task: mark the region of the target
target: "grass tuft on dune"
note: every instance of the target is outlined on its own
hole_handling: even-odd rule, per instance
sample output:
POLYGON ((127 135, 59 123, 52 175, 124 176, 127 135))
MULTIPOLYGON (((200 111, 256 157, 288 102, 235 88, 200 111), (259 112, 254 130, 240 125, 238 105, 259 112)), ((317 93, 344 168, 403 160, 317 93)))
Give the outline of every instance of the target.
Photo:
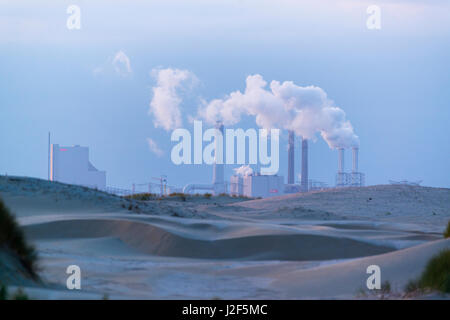
POLYGON ((420 282, 420 287, 434 289, 446 293, 450 293, 450 250, 446 249, 436 256, 431 259, 428 263, 424 272, 421 277, 420 282))
POLYGON ((10 252, 17 257, 25 269, 33 278, 37 277, 37 269, 36 265, 37 261, 37 255, 34 247, 28 244, 25 238, 25 236, 22 230, 16 221, 15 217, 5 205, 0 198, 0 249, 4 249, 10 252))
POLYGON ((0 301, 3 300, 29 300, 29 296, 28 295, 23 289, 19 287, 14 293, 10 294, 8 293, 8 289, 6 285, 0 284, 0 301))
POLYGON ((450 238, 450 220, 447 225, 446 230, 444 232, 444 238, 450 238))
POLYGON ((0 283, 0 300, 6 300, 7 298, 7 287, 4 285, 0 283))

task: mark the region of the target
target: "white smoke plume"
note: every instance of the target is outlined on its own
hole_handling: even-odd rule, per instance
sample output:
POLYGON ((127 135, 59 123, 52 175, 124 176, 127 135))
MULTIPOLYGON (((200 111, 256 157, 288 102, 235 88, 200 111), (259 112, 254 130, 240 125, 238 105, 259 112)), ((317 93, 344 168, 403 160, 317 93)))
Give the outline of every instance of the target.
POLYGON ((151 151, 159 157, 161 157, 164 153, 164 152, 158 145, 155 140, 151 139, 152 138, 147 138, 147 142, 149 147, 151 151))
POLYGON ((309 139, 315 139, 319 132, 331 148, 347 148, 359 145, 359 139, 355 134, 351 123, 346 119, 345 112, 338 107, 334 106, 332 101, 327 98, 327 94, 320 87, 312 86, 301 87, 290 81, 281 82, 275 81, 270 82, 270 90, 266 89, 267 83, 260 74, 247 76, 245 92, 238 91, 232 92, 223 99, 215 99, 199 108, 199 115, 207 121, 212 124, 221 119, 225 125, 233 125, 239 122, 242 115, 250 115, 255 117, 256 124, 264 129, 278 128, 292 130, 299 136, 309 139))
POLYGON ((125 76, 133 72, 132 71, 130 61, 130 60, 126 54, 122 51, 118 51, 115 55, 112 62, 113 65, 115 70, 118 74, 125 76))
POLYGON ((253 169, 248 165, 243 165, 243 166, 236 168, 232 169, 234 170, 236 175, 241 176, 248 176, 253 174, 253 169))
POLYGON ((154 118, 154 123, 155 127, 161 127, 167 131, 178 128, 182 126, 182 119, 180 107, 182 100, 179 95, 179 90, 197 78, 192 73, 186 70, 168 68, 166 69, 155 69, 151 71, 157 81, 157 85, 153 89, 153 97, 150 103, 150 108, 149 112, 154 118))

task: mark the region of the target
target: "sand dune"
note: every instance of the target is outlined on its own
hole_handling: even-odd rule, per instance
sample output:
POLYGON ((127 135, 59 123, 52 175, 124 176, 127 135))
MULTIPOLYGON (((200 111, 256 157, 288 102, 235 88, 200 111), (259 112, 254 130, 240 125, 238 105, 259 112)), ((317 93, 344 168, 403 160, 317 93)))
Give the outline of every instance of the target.
POLYGON ((285 217, 292 213, 314 219, 315 213, 319 213, 317 218, 321 220, 320 215, 328 212, 333 220, 338 220, 334 217, 340 217, 344 219, 358 219, 397 222, 407 222, 415 224, 420 224, 424 227, 428 227, 432 230, 438 230, 437 225, 442 231, 450 217, 450 189, 402 185, 379 185, 361 188, 343 188, 331 189, 300 194, 294 194, 265 199, 248 201, 230 205, 238 208, 241 213, 243 208, 247 208, 251 214, 261 217, 273 217, 279 215, 285 217))
POLYGON ((346 238, 323 235, 305 234, 282 234, 260 235, 217 240, 200 240, 180 236, 150 224, 133 221, 123 220, 91 219, 65 220, 25 226, 26 235, 32 240, 82 238, 116 237, 131 247, 144 253, 163 256, 197 258, 206 259, 235 259, 258 260, 320 260, 358 257, 384 253, 395 249, 389 247, 346 238))
POLYGON ((299 270, 281 274, 274 275, 275 279, 272 286, 276 288, 282 287, 286 297, 291 298, 350 298, 356 296, 361 288, 367 290, 366 286, 366 281, 369 275, 366 272, 366 268, 370 265, 378 265, 381 270, 381 276, 382 282, 389 281, 393 291, 402 292, 408 281, 417 279, 420 275, 429 259, 444 249, 450 249, 450 239, 436 241, 413 247, 377 256, 363 258, 337 264, 306 270, 299 270))
POLYGON ((0 177, 0 195, 16 214, 27 235, 39 250, 42 277, 57 290, 32 290, 40 298, 94 298, 108 292, 112 298, 209 299, 213 297, 251 299, 306 298, 354 298, 359 290, 365 287, 367 265, 378 264, 382 271, 382 281, 388 280, 394 290, 401 291, 408 281, 418 276, 430 257, 449 245, 449 240, 442 240, 442 232, 450 217, 450 189, 403 186, 378 186, 362 188, 335 189, 258 200, 244 201, 223 197, 209 199, 196 197, 143 201, 130 200, 89 189, 34 179, 0 177), (83 272, 83 289, 79 296, 74 293, 68 295, 64 288, 66 276, 65 270, 69 264, 81 265, 83 272))

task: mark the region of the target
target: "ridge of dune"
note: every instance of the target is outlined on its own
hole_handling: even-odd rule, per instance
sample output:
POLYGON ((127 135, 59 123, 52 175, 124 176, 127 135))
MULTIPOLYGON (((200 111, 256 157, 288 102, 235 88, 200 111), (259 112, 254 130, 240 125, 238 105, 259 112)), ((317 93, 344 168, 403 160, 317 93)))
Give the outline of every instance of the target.
POLYGON ((238 208, 236 212, 242 212, 244 208, 252 215, 265 218, 281 216, 285 217, 298 215, 300 218, 304 216, 309 219, 326 220, 328 214, 332 220, 345 219, 353 219, 376 220, 394 222, 404 222, 434 227, 439 232, 443 230, 450 217, 450 189, 429 187, 402 185, 374 185, 376 186, 360 187, 338 188, 292 194, 276 197, 247 201, 228 205, 229 207, 238 208))
POLYGON ((125 220, 91 219, 77 219, 56 221, 24 226, 25 231, 30 240, 116 237, 131 247, 141 252, 153 255, 205 259, 235 259, 258 260, 321 260, 343 258, 351 258, 384 253, 394 250, 393 248, 348 238, 325 235, 307 234, 275 234, 257 235, 233 238, 212 240, 196 239, 178 235, 151 224, 125 220))
POLYGON ((234 206, 261 210, 287 208, 294 208, 301 204, 304 208, 317 209, 341 214, 348 213, 348 205, 354 204, 356 208, 352 208, 355 212, 363 211, 380 212, 385 213, 384 208, 389 205, 393 215, 396 211, 400 213, 406 211, 410 212, 425 211, 430 214, 429 209, 434 210, 436 214, 440 213, 444 213, 448 214, 448 204, 450 201, 450 189, 446 188, 440 188, 404 185, 377 185, 364 187, 333 188, 303 193, 295 193, 281 196, 252 200, 231 204, 229 206, 234 206), (410 210, 410 208, 415 208, 415 210, 410 210))

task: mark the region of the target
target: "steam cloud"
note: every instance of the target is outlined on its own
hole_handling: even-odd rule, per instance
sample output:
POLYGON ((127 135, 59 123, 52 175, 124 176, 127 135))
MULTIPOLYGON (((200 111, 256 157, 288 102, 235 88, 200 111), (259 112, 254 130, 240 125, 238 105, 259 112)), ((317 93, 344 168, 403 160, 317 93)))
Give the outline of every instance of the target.
POLYGON ((150 149, 150 150, 158 156, 160 157, 164 154, 163 150, 159 148, 158 144, 153 139, 149 138, 147 138, 147 142, 150 149))
POLYGON ((253 169, 248 165, 243 165, 243 166, 236 168, 232 169, 234 170, 236 175, 243 176, 248 176, 253 174, 253 169))
POLYGON ((150 103, 150 108, 149 113, 154 116, 154 123, 155 127, 161 127, 167 131, 181 127, 182 123, 182 119, 180 107, 182 100, 179 95, 179 90, 196 78, 190 71, 168 68, 166 69, 155 69, 151 72, 155 77, 157 81, 157 85, 153 89, 153 97, 150 103))
POLYGON ((279 128, 293 131, 299 136, 309 139, 315 139, 318 132, 331 148, 347 148, 359 145, 359 138, 355 134, 351 123, 346 119, 345 112, 338 107, 334 106, 332 101, 327 98, 327 94, 320 87, 312 86, 301 87, 290 81, 281 82, 273 80, 270 84, 270 90, 266 89, 267 83, 260 74, 247 76, 245 92, 236 91, 231 93, 223 99, 215 99, 199 108, 199 115, 207 121, 212 124, 221 119, 225 125, 234 125, 240 121, 242 115, 250 115, 255 117, 256 124, 264 129, 279 128))

